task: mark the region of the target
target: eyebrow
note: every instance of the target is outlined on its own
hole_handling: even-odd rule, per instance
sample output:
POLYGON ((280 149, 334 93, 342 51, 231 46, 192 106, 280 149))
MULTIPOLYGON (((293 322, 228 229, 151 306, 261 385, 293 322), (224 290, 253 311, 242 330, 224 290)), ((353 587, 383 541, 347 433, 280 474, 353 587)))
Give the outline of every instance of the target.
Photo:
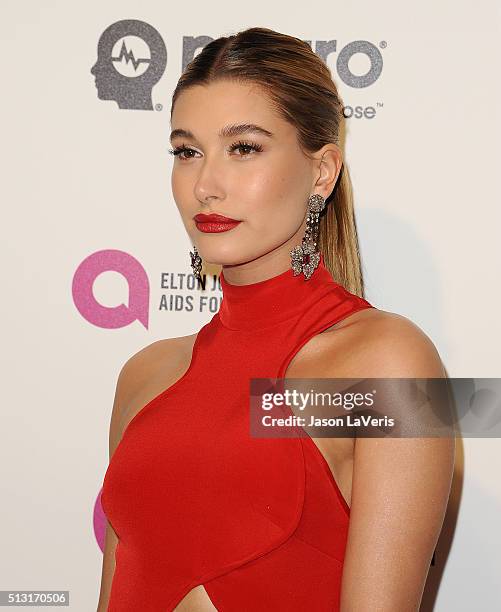
MULTIPOLYGON (((217 133, 220 138, 236 137, 249 132, 260 134, 267 137, 272 138, 273 133, 258 125, 250 123, 244 123, 242 124, 233 124, 225 126, 217 133)), ((185 129, 179 128, 172 131, 170 135, 171 142, 176 137, 182 137, 196 140, 196 138, 192 132, 185 129)))

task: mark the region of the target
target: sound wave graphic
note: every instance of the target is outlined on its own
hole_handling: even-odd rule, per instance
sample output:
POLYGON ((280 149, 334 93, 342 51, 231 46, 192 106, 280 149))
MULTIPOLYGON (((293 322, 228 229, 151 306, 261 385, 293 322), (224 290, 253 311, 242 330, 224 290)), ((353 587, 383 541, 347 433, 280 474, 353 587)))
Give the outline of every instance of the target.
POLYGON ((136 72, 141 63, 150 63, 152 59, 146 58, 136 59, 132 50, 129 52, 126 47, 125 42, 126 41, 122 41, 122 45, 120 51, 119 57, 111 57, 112 61, 117 61, 121 62, 124 58, 127 65, 131 61, 136 72))

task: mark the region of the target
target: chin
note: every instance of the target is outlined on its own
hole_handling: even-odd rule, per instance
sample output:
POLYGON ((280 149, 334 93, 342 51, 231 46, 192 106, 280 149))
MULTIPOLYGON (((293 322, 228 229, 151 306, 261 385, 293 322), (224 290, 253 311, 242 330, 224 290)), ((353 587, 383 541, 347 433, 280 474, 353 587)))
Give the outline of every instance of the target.
POLYGON ((215 246, 214 244, 206 246, 204 244, 204 240, 198 240, 198 243, 194 241, 201 257, 203 261, 209 264, 220 265, 238 265, 259 257, 259 253, 252 252, 251 250, 247 251, 242 244, 231 244, 215 246))
POLYGON ((200 250, 199 251, 203 261, 208 264, 224 266, 229 266, 241 264, 250 260, 247 258, 243 258, 241 253, 233 255, 229 254, 221 255, 223 254, 209 254, 205 258, 200 250))

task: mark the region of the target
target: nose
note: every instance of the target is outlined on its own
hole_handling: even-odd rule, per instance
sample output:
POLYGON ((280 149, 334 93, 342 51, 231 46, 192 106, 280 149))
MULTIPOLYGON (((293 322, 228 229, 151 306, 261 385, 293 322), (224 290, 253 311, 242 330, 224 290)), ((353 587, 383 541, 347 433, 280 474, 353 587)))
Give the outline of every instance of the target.
POLYGON ((215 163, 210 164, 205 159, 201 166, 200 173, 197 179, 194 188, 195 196, 202 204, 207 204, 214 199, 224 199, 224 192, 222 188, 222 184, 215 163))

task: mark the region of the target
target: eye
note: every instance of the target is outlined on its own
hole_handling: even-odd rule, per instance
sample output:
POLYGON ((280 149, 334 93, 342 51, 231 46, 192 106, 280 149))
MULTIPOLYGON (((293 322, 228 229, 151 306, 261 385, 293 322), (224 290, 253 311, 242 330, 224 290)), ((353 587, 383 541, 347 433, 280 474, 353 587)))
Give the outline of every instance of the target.
MULTIPOLYGON (((229 149, 231 153, 232 152, 239 149, 249 149, 255 152, 259 152, 262 151, 262 146, 256 143, 239 141, 232 144, 229 149)), ((251 153, 246 153, 241 157, 247 157, 251 153)))
MULTIPOLYGON (((186 159, 188 158, 181 156, 186 152, 191 152, 195 153, 197 152, 192 149, 187 147, 183 144, 183 145, 178 146, 173 149, 169 149, 168 152, 173 155, 175 156, 179 156, 180 159, 186 159)), ((188 159, 192 157, 193 156, 189 156, 188 159)))
MULTIPOLYGON (((239 157, 249 157, 252 151, 257 152, 262 151, 262 146, 256 143, 250 142, 238 141, 229 146, 229 151, 232 152, 241 149, 246 151, 239 157)), ((184 160, 189 159, 195 157, 190 153, 197 153, 197 152, 183 144, 167 151, 174 156, 179 156, 179 159, 184 160)))

